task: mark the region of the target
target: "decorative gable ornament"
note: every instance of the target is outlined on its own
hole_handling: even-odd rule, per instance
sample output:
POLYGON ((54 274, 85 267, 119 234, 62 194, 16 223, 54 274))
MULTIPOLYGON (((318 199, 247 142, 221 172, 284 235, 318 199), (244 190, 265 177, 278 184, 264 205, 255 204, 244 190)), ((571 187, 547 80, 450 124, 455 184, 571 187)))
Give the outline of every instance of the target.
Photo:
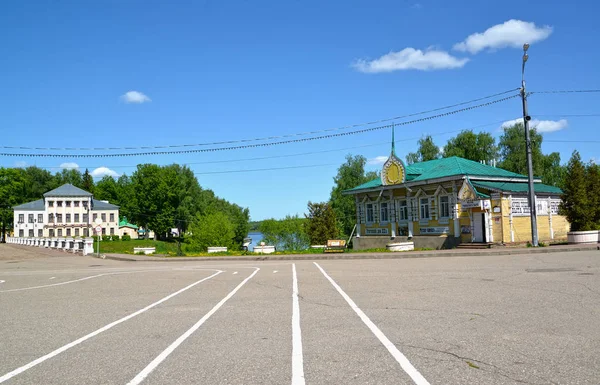
POLYGON ((384 164, 381 175, 382 185, 394 185, 404 183, 406 174, 404 165, 402 161, 393 154, 391 154, 387 161, 384 164))
POLYGON ((470 182, 466 179, 465 179, 461 188, 459 191, 458 195, 458 199, 462 201, 463 200, 467 200, 476 199, 477 197, 476 193, 473 187, 470 182))

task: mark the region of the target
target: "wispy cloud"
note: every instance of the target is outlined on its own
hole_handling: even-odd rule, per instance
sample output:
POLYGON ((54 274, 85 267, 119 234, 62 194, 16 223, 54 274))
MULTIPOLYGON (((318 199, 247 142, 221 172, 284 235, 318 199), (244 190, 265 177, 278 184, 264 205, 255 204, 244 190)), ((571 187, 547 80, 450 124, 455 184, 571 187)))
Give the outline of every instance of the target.
POLYGON ((389 72, 401 70, 420 70, 424 71, 446 69, 462 68, 470 59, 465 58, 458 58, 451 55, 447 52, 435 49, 420 50, 409 47, 397 52, 391 52, 373 60, 357 59, 353 65, 356 70, 366 73, 374 73, 389 72))
MULTIPOLYGON (((565 118, 557 121, 547 120, 538 120, 534 119, 529 122, 531 128, 535 127, 539 133, 546 133, 558 131, 564 129, 568 127, 568 122, 565 118)), ((523 119, 521 118, 516 119, 504 122, 501 126, 502 130, 504 128, 510 127, 516 124, 523 124, 523 119)))
POLYGON ((368 158, 367 164, 370 165, 381 165, 385 163, 388 158, 387 156, 376 156, 376 157, 369 159, 368 158))
POLYGON ((16 161, 15 163, 15 167, 18 168, 24 168, 28 167, 28 163, 25 161, 16 161))
POLYGON ((137 91, 129 91, 125 93, 125 94, 121 96, 121 100, 125 102, 126 103, 134 103, 139 104, 147 102, 151 102, 151 100, 148 96, 141 92, 137 91))
POLYGON ((77 170, 79 169, 79 165, 77 163, 71 162, 66 162, 61 164, 60 164, 59 168, 60 167, 64 169, 73 169, 77 170))
POLYGON ((95 169, 90 173, 92 177, 102 177, 106 176, 117 177, 120 175, 117 172, 106 167, 100 167, 95 169))
POLYGON ((538 27, 532 22, 528 22, 512 19, 500 24, 495 25, 480 33, 475 33, 467 37, 463 42, 455 44, 453 49, 459 51, 474 54, 486 49, 490 50, 504 48, 508 47, 521 48, 524 43, 534 43, 544 40, 549 37, 553 30, 552 26, 546 26, 538 27))

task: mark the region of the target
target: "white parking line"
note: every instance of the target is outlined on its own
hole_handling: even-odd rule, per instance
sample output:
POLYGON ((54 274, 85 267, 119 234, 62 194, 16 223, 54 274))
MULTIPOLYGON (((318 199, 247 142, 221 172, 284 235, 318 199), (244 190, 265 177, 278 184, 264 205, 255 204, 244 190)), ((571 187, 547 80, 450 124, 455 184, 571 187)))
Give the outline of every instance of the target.
POLYGON ((238 273, 236 270, 233 274, 233 275, 237 275, 238 273))
POLYGON ((49 280, 53 280, 57 277, 50 277, 49 280))
POLYGON ((277 273, 278 271, 279 270, 274 270, 273 273, 277 273))
POLYGON ((158 305, 180 294, 197 285, 222 273, 224 271, 216 270, 216 272, 208 277, 204 278, 193 283, 165 297, 160 300, 149 305, 131 314, 109 324, 76 340, 53 351, 35 360, 0 377, 0 384, 19 374, 24 372, 45 361, 75 346, 80 344, 89 339, 113 327, 149 310, 158 305))
POLYGON ((152 361, 137 375, 127 384, 129 385, 134 385, 139 384, 175 350, 180 345, 190 336, 218 310, 247 282, 261 269, 259 268, 255 268, 256 270, 249 276, 245 279, 224 298, 207 313, 195 324, 183 334, 162 352, 152 361))
POLYGON ((347 302, 365 324, 386 348, 399 364, 402 368, 411 378, 416 385, 430 385, 429 383, 408 360, 384 334, 368 317, 327 273, 325 271, 318 263, 313 262, 327 279, 347 302))
POLYGON ((0 280, 0 283, 4 283, 6 281, 4 280, 0 280))
POLYGON ((297 273, 295 264, 292 265, 293 279, 293 292, 292 297, 293 301, 292 328, 293 333, 292 362, 292 385, 304 385, 305 383, 303 364, 303 355, 300 320, 297 273))
POLYGON ((74 280, 57 283, 30 287, 20 288, 0 291, 0 293, 12 292, 30 290, 64 285, 72 283, 79 282, 99 277, 108 275, 123 274, 123 272, 119 272, 117 273, 107 273, 99 274, 78 279, 74 280))

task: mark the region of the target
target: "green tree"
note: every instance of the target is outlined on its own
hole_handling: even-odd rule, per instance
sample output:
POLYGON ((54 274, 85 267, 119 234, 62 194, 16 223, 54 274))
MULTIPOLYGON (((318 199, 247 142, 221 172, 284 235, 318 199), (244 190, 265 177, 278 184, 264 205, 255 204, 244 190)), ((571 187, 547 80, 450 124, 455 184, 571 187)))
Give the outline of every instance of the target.
POLYGON ((90 171, 86 168, 82 178, 82 189, 91 193, 94 194, 94 183, 93 178, 89 172, 90 171))
POLYGON ((591 163, 586 166, 586 176, 587 188, 586 188, 588 200, 588 209, 590 212, 590 219, 594 224, 594 229, 600 229, 600 166, 596 164, 591 163))
POLYGON ((23 169, 7 168, 0 168, 0 231, 2 240, 6 241, 6 234, 13 226, 14 217, 12 207, 26 202, 26 188, 28 181, 23 169))
POLYGON ((560 207, 562 212, 570 223, 572 231, 585 231, 594 229, 594 213, 590 209, 590 194, 588 190, 589 184, 586 179, 587 175, 586 168, 582 161, 579 153, 574 151, 568 165, 563 190, 562 202, 560 207))
POLYGON ((56 173, 54 178, 56 186, 60 186, 64 184, 71 184, 77 187, 82 188, 83 184, 83 179, 81 173, 76 169, 64 169, 60 172, 56 173))
POLYGON ((495 139, 491 134, 483 132, 476 134, 471 130, 464 130, 455 137, 450 139, 443 150, 443 157, 450 157, 455 156, 479 162, 483 160, 488 161, 494 160, 498 158, 498 149, 496 145, 495 139))
POLYGON ((262 221, 259 228, 263 236, 263 241, 270 245, 274 245, 279 250, 302 250, 306 249, 310 246, 310 242, 304 226, 304 219, 297 216, 288 216, 281 220, 269 219, 262 221))
POLYGON ((312 245, 325 245, 329 239, 336 239, 338 235, 337 223, 334 210, 328 202, 314 203, 308 201, 308 214, 305 214, 306 220, 304 224, 306 232, 312 245))
MULTIPOLYGON (((526 146, 523 123, 518 123, 512 126, 504 128, 504 133, 501 137, 499 143, 499 148, 501 160, 498 167, 520 174, 527 175, 526 146)), ((542 152, 543 135, 537 132, 536 128, 530 128, 530 135, 532 146, 532 159, 534 175, 542 178, 542 182, 560 187, 561 182, 564 178, 564 168, 560 164, 560 155, 556 152, 545 156, 542 152)))
POLYGON ((188 228, 190 233, 186 238, 187 250, 200 251, 207 251, 207 247, 217 246, 228 247, 228 250, 235 249, 239 249, 238 245, 235 241, 235 225, 231 222, 226 213, 222 212, 214 212, 204 215, 197 214, 195 219, 188 228))
POLYGON ((23 203, 29 201, 40 199, 42 198, 44 193, 54 189, 59 186, 52 174, 48 171, 35 166, 30 166, 23 170, 23 174, 26 181, 23 199, 23 203))
POLYGON ((344 195, 343 192, 358 186, 368 181, 373 179, 374 173, 365 174, 365 170, 366 158, 359 155, 355 156, 347 155, 346 160, 338 169, 337 175, 334 178, 334 186, 332 189, 329 202, 339 223, 338 228, 346 238, 350 235, 356 222, 356 213, 355 198, 350 195, 344 195))
POLYGON ((406 156, 407 163, 411 164, 433 160, 440 158, 440 150, 438 146, 434 143, 431 134, 419 139, 418 143, 419 147, 417 151, 418 152, 410 153, 406 156))

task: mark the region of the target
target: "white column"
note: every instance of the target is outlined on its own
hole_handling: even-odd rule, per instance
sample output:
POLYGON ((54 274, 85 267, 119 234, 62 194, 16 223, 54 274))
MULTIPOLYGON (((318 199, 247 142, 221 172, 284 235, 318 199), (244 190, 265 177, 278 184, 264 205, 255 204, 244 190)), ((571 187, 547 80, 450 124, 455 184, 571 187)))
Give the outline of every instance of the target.
POLYGON ((358 195, 355 195, 356 215, 356 237, 360 239, 361 233, 360 235, 361 227, 361 221, 360 217, 361 207, 362 203, 359 200, 358 195))
POLYGON ((548 197, 547 200, 548 213, 549 223, 549 227, 550 239, 553 240, 554 238, 553 226, 552 219, 551 201, 551 197, 548 197))
POLYGON ((413 237, 414 228, 413 217, 413 210, 414 206, 412 200, 411 196, 410 198, 410 193, 407 188, 406 195, 408 210, 408 237, 411 238, 413 237))
POLYGON ((396 234, 395 232, 396 230, 396 222, 397 224, 396 218, 397 220, 395 201, 393 195, 393 190, 390 190, 389 193, 388 214, 389 218, 388 219, 388 223, 390 224, 391 230, 391 238, 395 238, 396 234), (393 219, 391 216, 392 212, 393 214, 393 219))
POLYGON ((513 222, 512 203, 512 196, 510 195, 508 201, 509 199, 509 222, 510 232, 511 242, 515 242, 514 237, 513 222))
POLYGON ((453 214, 454 236, 456 237, 460 237, 460 228, 459 217, 460 215, 458 207, 458 193, 456 183, 454 180, 452 185, 453 209, 453 214))

